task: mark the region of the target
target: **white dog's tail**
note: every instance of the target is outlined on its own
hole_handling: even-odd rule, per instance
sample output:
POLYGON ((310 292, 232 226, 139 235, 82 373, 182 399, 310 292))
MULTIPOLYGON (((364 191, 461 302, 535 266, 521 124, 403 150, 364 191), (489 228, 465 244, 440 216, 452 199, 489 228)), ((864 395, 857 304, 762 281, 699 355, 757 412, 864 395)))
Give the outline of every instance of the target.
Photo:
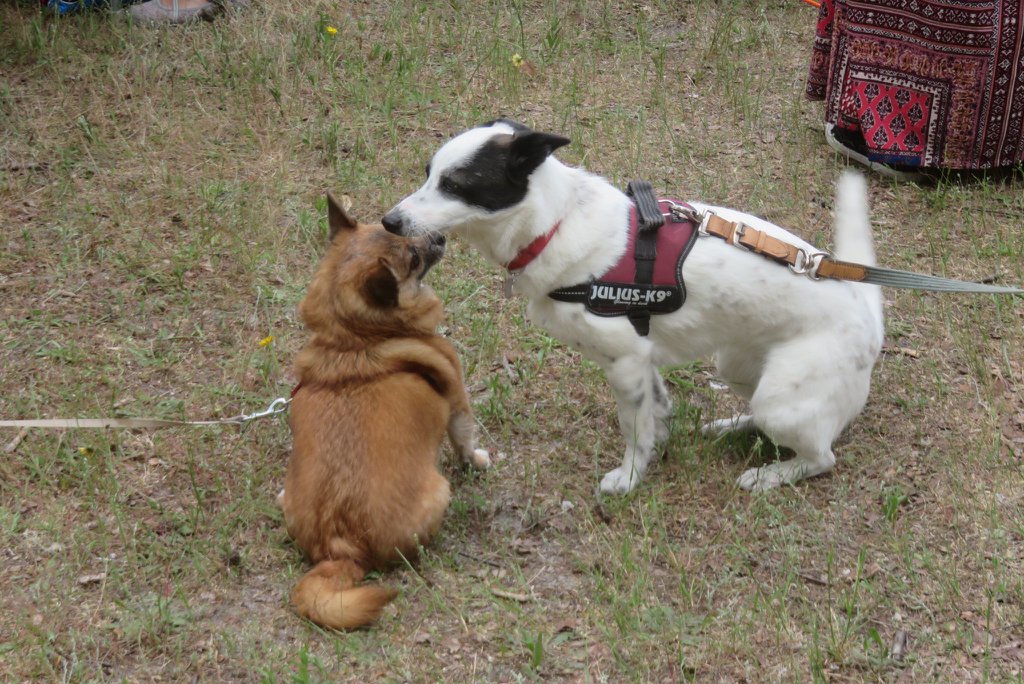
MULTIPOLYGON (((867 184, 863 175, 852 171, 844 171, 838 180, 835 208, 835 221, 833 238, 835 245, 835 256, 840 260, 871 266, 876 264, 869 214, 867 184)), ((878 286, 858 285, 856 287, 871 291, 868 300, 881 330, 882 312, 882 301, 881 290, 878 286)))
POLYGON ((835 207, 835 221, 834 230, 835 256, 841 260, 875 266, 876 260, 869 217, 867 185, 863 175, 852 171, 844 171, 838 180, 835 207))

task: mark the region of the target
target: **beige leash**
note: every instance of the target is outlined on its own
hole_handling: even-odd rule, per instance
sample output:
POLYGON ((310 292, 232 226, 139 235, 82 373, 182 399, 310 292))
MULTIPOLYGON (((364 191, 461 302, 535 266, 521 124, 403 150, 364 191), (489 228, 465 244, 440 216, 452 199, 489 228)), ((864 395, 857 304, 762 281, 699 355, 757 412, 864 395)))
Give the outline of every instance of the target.
POLYGON ((204 426, 234 424, 243 427, 253 420, 282 413, 287 410, 292 399, 282 397, 276 399, 263 411, 215 420, 191 421, 148 418, 69 418, 10 420, 0 420, 0 427, 42 428, 57 429, 108 429, 112 428, 135 429, 158 429, 182 426, 204 426))

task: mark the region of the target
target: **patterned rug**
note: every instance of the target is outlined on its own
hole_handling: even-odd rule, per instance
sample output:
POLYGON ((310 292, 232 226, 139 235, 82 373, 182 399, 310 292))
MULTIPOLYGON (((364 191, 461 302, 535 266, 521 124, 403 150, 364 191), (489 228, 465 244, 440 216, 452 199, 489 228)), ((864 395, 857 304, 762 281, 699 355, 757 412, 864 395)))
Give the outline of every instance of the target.
POLYGON ((1015 165, 1024 159, 1024 31, 1021 0, 822 0, 807 87, 808 98, 825 101, 826 121, 849 133, 861 133, 869 159, 898 165, 958 169, 979 169, 1015 165))

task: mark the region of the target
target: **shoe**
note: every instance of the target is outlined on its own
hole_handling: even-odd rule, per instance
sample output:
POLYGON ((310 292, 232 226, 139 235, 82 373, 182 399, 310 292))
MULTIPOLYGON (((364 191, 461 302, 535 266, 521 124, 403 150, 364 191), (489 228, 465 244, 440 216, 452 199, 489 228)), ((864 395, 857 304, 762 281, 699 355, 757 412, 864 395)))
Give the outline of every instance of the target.
POLYGON ((184 8, 178 6, 178 0, 168 0, 171 4, 166 6, 161 0, 149 0, 139 4, 133 5, 129 8, 130 14, 137 23, 149 25, 172 24, 182 24, 204 19, 212 19, 218 8, 214 2, 206 2, 200 6, 184 8))
POLYGON ((44 3, 47 9, 59 15, 71 14, 100 5, 106 4, 106 0, 48 0, 44 3))
POLYGON ((873 161, 868 158, 866 148, 860 150, 845 142, 839 140, 840 135, 845 138, 841 129, 836 129, 835 124, 825 123, 825 136, 828 145, 841 154, 884 176, 906 182, 917 182, 926 178, 926 174, 916 171, 904 170, 886 163, 873 161))

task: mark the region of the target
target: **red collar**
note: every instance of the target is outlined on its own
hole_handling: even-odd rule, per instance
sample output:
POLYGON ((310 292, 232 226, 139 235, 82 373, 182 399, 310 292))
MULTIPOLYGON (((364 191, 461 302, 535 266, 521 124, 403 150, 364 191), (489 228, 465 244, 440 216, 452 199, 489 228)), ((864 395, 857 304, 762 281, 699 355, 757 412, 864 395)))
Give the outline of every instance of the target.
POLYGON ((544 249, 553 237, 560 225, 561 221, 558 221, 551 230, 547 233, 538 237, 517 254, 515 258, 507 264, 506 269, 513 272, 522 270, 534 260, 544 249))

